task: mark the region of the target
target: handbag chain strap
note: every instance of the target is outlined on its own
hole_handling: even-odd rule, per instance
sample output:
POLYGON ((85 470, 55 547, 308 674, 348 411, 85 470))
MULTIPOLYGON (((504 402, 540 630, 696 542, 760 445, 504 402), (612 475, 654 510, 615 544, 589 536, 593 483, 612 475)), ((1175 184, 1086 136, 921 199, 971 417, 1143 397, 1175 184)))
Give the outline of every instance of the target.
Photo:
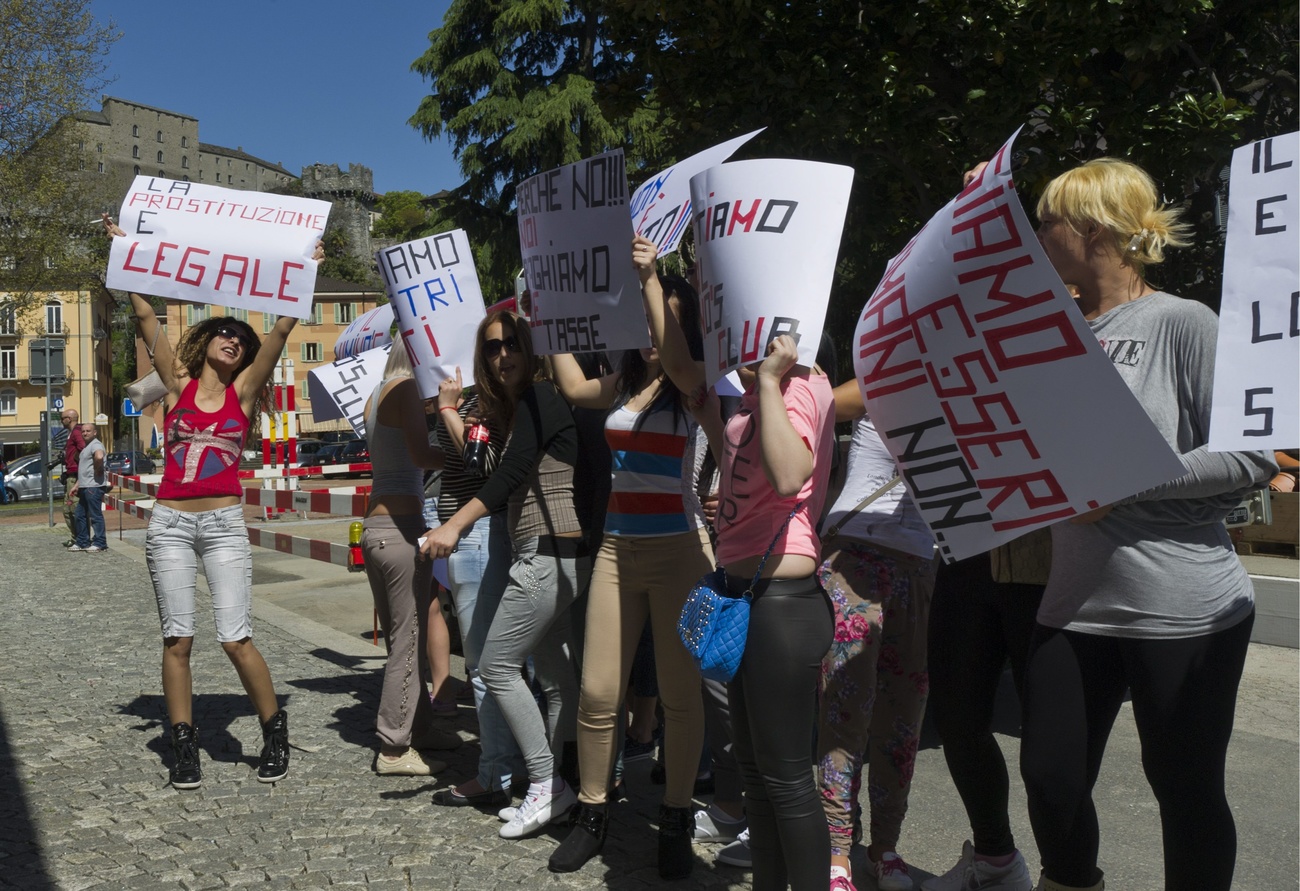
MULTIPOLYGON (((753 590, 760 580, 762 571, 777 542, 784 533, 793 517, 805 503, 801 501, 797 503, 785 519, 767 548, 750 584, 741 596, 754 597, 753 590)), ((726 574, 723 567, 724 580, 726 574)))
POLYGON ((160 323, 156 325, 154 341, 146 350, 147 354, 151 361, 153 360, 157 341, 160 334, 162 325, 160 323))
POLYGON ((848 522, 862 510, 898 484, 901 480, 901 475, 897 474, 873 493, 864 499, 849 512, 827 530, 823 538, 827 539, 835 537, 848 522))

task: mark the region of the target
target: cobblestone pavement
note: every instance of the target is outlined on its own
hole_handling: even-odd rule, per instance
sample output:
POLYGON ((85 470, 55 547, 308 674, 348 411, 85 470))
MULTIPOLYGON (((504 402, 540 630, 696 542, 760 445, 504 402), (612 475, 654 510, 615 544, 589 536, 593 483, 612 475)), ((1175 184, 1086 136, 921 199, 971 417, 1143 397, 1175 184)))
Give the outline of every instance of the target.
MULTIPOLYGON (((446 756, 450 770, 437 778, 378 777, 371 772, 380 662, 321 625, 292 622, 283 608, 255 605, 255 633, 291 719, 292 763, 288 779, 273 785, 258 784, 253 771, 262 740, 255 716, 201 609, 194 652, 195 715, 201 738, 204 779, 202 789, 181 793, 167 786, 166 721, 158 674, 159 646, 156 611, 140 548, 111 539, 108 554, 66 554, 57 529, 10 525, 0 530, 0 635, 6 645, 0 660, 0 886, 30 889, 210 889, 249 885, 291 889, 351 885, 373 889, 656 888, 654 816, 659 792, 648 783, 646 761, 633 766, 629 781, 635 803, 616 807, 605 852, 579 873, 552 876, 545 866, 562 830, 519 842, 498 839, 495 815, 431 805, 430 791, 471 774, 477 757, 471 708, 446 723, 468 742, 446 756)), ((1296 663, 1293 652, 1264 648, 1276 662, 1255 694, 1242 685, 1250 713, 1239 718, 1229 775, 1242 841, 1239 888, 1294 888, 1296 872, 1296 663)), ((1130 729, 1118 725, 1098 792, 1103 824, 1103 859, 1114 888, 1159 888, 1159 828, 1130 729)), ((928 746, 918 759, 917 782, 903 844, 905 856, 937 872, 951 866, 968 831, 938 750, 928 746)), ((702 846, 687 889, 748 889, 747 873, 711 862, 715 846, 702 846)), ((1036 866, 1019 787, 1013 789, 1013 820, 1031 862, 1036 866)), ((858 891, 875 889, 862 864, 858 891)), ((1014 739, 1002 738, 1014 773, 1014 739)))

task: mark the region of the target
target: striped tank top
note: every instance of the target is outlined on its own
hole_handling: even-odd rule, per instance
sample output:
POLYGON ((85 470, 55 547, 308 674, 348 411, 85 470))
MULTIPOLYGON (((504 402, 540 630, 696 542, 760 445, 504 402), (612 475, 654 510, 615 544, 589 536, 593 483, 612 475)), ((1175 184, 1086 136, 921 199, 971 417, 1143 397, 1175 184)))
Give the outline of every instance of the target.
POLYGON ((619 406, 608 415, 604 432, 612 455, 611 491, 605 525, 605 533, 623 536, 656 536, 686 533, 704 526, 696 482, 707 448, 707 442, 702 430, 689 416, 676 417, 671 405, 657 409, 637 412, 619 406), (636 422, 644 416, 638 430, 636 422))

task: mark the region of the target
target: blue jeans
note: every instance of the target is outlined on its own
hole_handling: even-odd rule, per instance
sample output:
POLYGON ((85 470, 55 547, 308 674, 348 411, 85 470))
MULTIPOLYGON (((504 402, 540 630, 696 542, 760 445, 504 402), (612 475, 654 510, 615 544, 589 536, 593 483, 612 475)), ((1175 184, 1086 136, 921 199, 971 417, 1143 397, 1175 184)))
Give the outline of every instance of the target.
POLYGON ((101 549, 107 549, 106 535, 102 507, 104 489, 100 487, 83 487, 78 490, 78 497, 74 515, 77 545, 83 549, 92 545, 101 549))
POLYGON ((498 703, 488 691, 479 671, 479 665, 487 635, 505 591, 510 565, 510 546, 504 513, 481 518, 463 534, 456 549, 447 560, 449 586, 459 626, 467 675, 473 688, 478 718, 481 753, 477 779, 483 789, 509 789, 514 772, 523 768, 522 756, 498 703))

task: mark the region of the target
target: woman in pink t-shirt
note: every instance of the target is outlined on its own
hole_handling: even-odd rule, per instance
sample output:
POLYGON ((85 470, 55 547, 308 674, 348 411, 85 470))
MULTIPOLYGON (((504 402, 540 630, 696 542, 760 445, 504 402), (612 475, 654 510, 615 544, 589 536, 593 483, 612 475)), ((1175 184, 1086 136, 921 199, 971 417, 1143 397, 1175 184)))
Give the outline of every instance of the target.
MULTIPOLYGON (((757 373, 725 429, 717 523, 717 559, 726 569, 729 585, 737 594, 749 587, 757 574, 745 657, 728 689, 735 754, 743 775, 755 891, 791 887, 796 891, 825 890, 830 867, 828 828, 813 774, 811 754, 821 662, 833 639, 833 611, 815 575, 821 548, 815 527, 824 505, 834 440, 833 394, 828 378, 797 362, 797 343, 784 334, 768 343, 766 359, 750 367, 757 373), (763 555, 775 538, 769 558, 763 555)), ((679 344, 666 329, 663 303, 647 300, 647 309, 664 366, 675 379, 687 372, 679 344)))

